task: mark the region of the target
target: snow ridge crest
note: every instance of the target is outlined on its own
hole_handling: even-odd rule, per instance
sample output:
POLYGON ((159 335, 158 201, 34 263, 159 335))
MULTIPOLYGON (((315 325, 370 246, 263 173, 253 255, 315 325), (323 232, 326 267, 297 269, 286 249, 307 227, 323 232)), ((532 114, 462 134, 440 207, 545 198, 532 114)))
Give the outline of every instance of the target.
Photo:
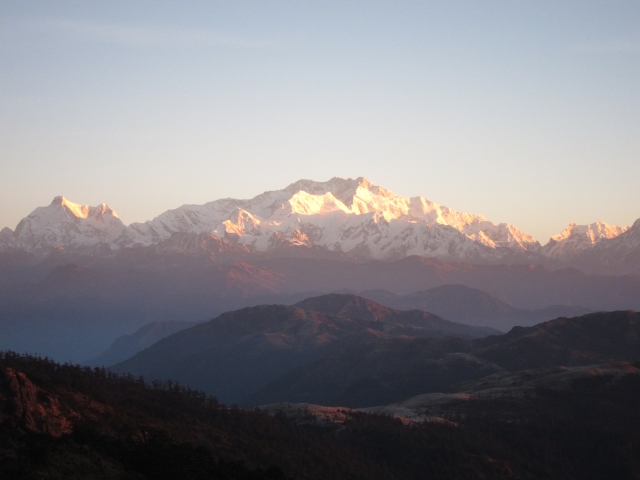
POLYGON ((55 197, 49 206, 37 208, 21 221, 14 232, 4 228, 0 237, 0 248, 10 247, 35 252, 59 247, 74 249, 103 247, 112 251, 135 245, 147 246, 159 244, 176 234, 207 234, 239 246, 265 252, 287 245, 303 245, 365 258, 390 259, 414 255, 469 261, 482 260, 496 261, 517 254, 557 256, 618 236, 629 228, 613 227, 601 222, 585 226, 571 224, 543 248, 533 237, 506 223, 494 224, 481 215, 457 211, 422 197, 402 197, 362 177, 346 179, 335 177, 325 182, 301 179, 280 190, 266 192, 247 200, 226 198, 199 205, 185 205, 165 212, 150 221, 125 226, 114 211, 105 203, 94 207, 74 203, 61 196, 55 197))

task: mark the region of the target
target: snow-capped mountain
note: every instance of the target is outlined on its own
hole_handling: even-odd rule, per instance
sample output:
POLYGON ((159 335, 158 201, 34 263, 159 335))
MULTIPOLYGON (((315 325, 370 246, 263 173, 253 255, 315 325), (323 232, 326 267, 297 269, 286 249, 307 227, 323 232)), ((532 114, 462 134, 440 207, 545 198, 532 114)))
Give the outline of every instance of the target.
POLYGON ((495 225, 480 215, 459 212, 420 197, 401 197, 363 178, 351 179, 334 178, 326 182, 303 180, 294 183, 282 190, 264 193, 250 200, 222 199, 202 205, 187 205, 168 211, 146 223, 130 225, 145 241, 158 242, 177 232, 201 233, 207 232, 231 242, 247 245, 259 251, 268 251, 283 241, 293 245, 317 246, 329 250, 382 259, 416 255, 465 259, 480 258, 497 259, 504 255, 498 248, 503 247, 516 251, 538 250, 539 244, 532 237, 507 224, 495 225))
POLYGON ((640 218, 631 227, 627 227, 620 235, 610 238, 606 238, 594 245, 593 248, 586 250, 576 257, 576 262, 586 270, 599 272, 632 273, 640 273, 640 218))
POLYGON ((48 207, 40 207, 21 221, 14 232, 7 228, 0 231, 0 247, 42 253, 62 247, 67 251, 113 251, 133 246, 153 246, 157 253, 168 251, 209 251, 215 255, 244 255, 253 252, 269 253, 287 247, 311 247, 315 250, 362 258, 391 259, 415 255, 461 261, 482 261, 497 262, 517 257, 536 260, 545 257, 563 261, 579 256, 622 235, 627 229, 598 222, 590 225, 571 225, 543 247, 532 237, 508 224, 494 224, 481 215, 459 212, 421 197, 402 197, 363 178, 343 179, 337 177, 325 182, 300 180, 281 190, 266 192, 249 200, 221 199, 201 205, 186 205, 167 211, 150 221, 125 226, 112 209, 105 204, 94 207, 72 203, 60 195, 48 207))
POLYGON ((11 236, 10 243, 12 247, 32 252, 45 252, 53 248, 62 247, 73 249, 78 249, 103 245, 111 246, 126 243, 129 229, 124 225, 117 215, 108 205, 104 204, 94 207, 76 204, 67 200, 62 196, 57 196, 49 206, 37 208, 20 222, 11 236))
POLYGON ((542 252, 547 256, 553 258, 566 260, 574 257, 590 249, 603 240, 615 238, 629 229, 629 227, 612 226, 602 222, 596 222, 589 225, 577 225, 573 222, 559 234, 552 237, 548 243, 542 248, 542 252))

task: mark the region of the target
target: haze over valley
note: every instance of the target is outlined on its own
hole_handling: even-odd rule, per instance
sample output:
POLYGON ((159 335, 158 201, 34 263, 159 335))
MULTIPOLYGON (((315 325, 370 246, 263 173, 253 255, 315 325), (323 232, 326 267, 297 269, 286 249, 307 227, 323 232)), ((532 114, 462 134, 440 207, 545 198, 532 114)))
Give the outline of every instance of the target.
POLYGON ((65 361, 90 361, 118 338, 152 322, 202 322, 228 310, 266 303, 293 303, 307 297, 342 291, 361 295, 395 308, 428 310, 450 320, 507 331, 514 325, 529 325, 560 316, 601 310, 640 309, 638 290, 640 266, 640 221, 627 228, 596 223, 585 226, 572 226, 543 245, 511 224, 494 224, 480 215, 455 211, 422 197, 404 198, 363 178, 322 181, 301 180, 278 191, 266 192, 250 200, 221 199, 202 205, 187 205, 166 212, 145 223, 125 226, 107 204, 91 207, 56 197, 50 205, 37 208, 20 222, 14 231, 2 230, 2 307, 5 333, 2 347, 35 352, 65 361))

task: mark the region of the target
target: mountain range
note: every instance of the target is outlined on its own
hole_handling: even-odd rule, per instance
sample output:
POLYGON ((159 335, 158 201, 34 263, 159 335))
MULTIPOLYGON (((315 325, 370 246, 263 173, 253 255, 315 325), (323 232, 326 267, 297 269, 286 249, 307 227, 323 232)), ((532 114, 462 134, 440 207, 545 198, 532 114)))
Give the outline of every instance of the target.
POLYGON ((578 316, 591 312, 588 308, 572 305, 555 305, 540 309, 524 309, 518 308, 479 289, 459 284, 445 284, 425 290, 404 295, 400 295, 384 290, 371 290, 360 292, 360 295, 384 305, 402 310, 416 309, 430 312, 450 320, 470 325, 485 326, 490 326, 506 332, 515 326, 531 326, 547 320, 563 316, 578 316))
MULTIPOLYGON (((448 284, 405 295, 398 295, 386 290, 370 290, 357 293, 363 300, 368 299, 381 305, 399 310, 419 310, 432 313, 446 319, 466 325, 493 328, 505 332, 518 325, 529 326, 551 319, 563 316, 568 317, 583 315, 592 311, 584 307, 560 305, 535 310, 519 309, 483 291, 462 285, 448 284)), ((154 343, 176 332, 195 325, 195 322, 172 321, 155 321, 145 325, 133 333, 124 335, 116 339, 108 349, 87 363, 97 366, 116 364, 149 347, 154 343)), ((283 295, 270 299, 288 305, 294 305, 309 294, 283 295)), ((307 305, 329 297, 323 296, 306 299, 302 304, 307 305)), ((326 312, 344 315, 345 311, 335 312, 326 312)), ((342 294, 352 294, 355 292, 343 291, 342 294)))
POLYGON ((309 364, 297 367, 276 379, 268 382, 243 401, 249 404, 268 404, 278 402, 299 402, 338 406, 365 407, 390 404, 418 395, 465 389, 458 384, 489 379, 519 371, 590 365, 619 360, 630 362, 637 361, 640 344, 640 314, 633 312, 602 312, 579 317, 554 319, 532 327, 516 327, 507 334, 490 336, 478 339, 446 338, 382 338, 375 341, 338 349, 309 364))
POLYGON ((418 310, 398 311, 356 296, 332 294, 303 300, 292 306, 276 305, 262 305, 225 313, 212 320, 181 331, 165 338, 127 360, 112 367, 114 371, 134 374, 161 380, 173 379, 213 394, 226 403, 236 403, 265 383, 300 365, 304 365, 340 347, 352 347, 381 338, 408 337, 412 338, 453 336, 467 338, 484 336, 499 332, 485 327, 474 327, 447 321, 435 315, 418 310))
POLYGON ((544 245, 510 224, 494 224, 480 215, 458 212, 420 197, 403 198, 362 178, 323 182, 302 181, 248 200, 225 199, 173 209, 147 222, 125 225, 108 205, 83 206, 59 197, 25 217, 14 230, 0 230, 0 349, 37 354, 36 358, 10 352, 0 353, 0 471, 9 476, 19 472, 40 478, 44 471, 65 479, 69 472, 89 478, 209 478, 219 471, 222 478, 422 478, 427 471, 435 478, 468 478, 482 471, 485 478, 632 478, 640 469, 637 459, 640 329, 640 303, 640 219, 629 227, 572 224, 544 245), (219 400, 253 408, 220 407, 219 400), (85 368, 53 362, 85 362, 85 368))
POLYGON ((300 180, 281 190, 266 192, 249 200, 223 199, 200 205, 186 205, 163 213, 148 222, 125 225, 107 204, 92 207, 74 203, 61 196, 55 198, 49 206, 37 208, 20 222, 14 232, 5 227, 0 234, 0 251, 23 251, 41 257, 61 248, 70 254, 110 256, 126 248, 157 246, 159 250, 182 252, 192 250, 197 243, 217 241, 217 249, 227 254, 308 255, 334 255, 358 259, 399 259, 414 255, 445 260, 478 263, 532 262, 558 266, 574 266, 590 272, 613 273, 640 273, 640 222, 630 227, 609 226, 601 221, 586 226, 572 224, 543 246, 531 236, 506 223, 495 224, 480 215, 456 211, 421 197, 402 197, 363 178, 343 179, 337 177, 325 182, 300 180))
POLYGON ((491 223, 482 216, 455 211, 420 197, 404 198, 363 179, 332 179, 326 182, 298 181, 282 190, 267 192, 249 200, 222 199, 198 206, 188 205, 166 212, 146 223, 125 226, 109 206, 85 207, 58 196, 50 205, 36 209, 19 223, 15 232, 5 227, 0 235, 0 347, 45 355, 62 361, 111 363, 160 338, 174 326, 207 321, 229 311, 265 304, 293 304, 309 297, 335 292, 358 294, 395 309, 423 309, 450 321, 507 331, 515 325, 525 326, 564 315, 578 315, 594 311, 640 309, 640 221, 627 229, 598 223, 588 226, 572 225, 544 246, 511 225, 491 223), (157 326, 120 343, 107 352, 116 339, 127 336, 153 322, 157 326), (111 356, 95 360, 103 352, 111 356))
POLYGON ((258 405, 280 402, 298 402, 326 405, 360 407, 390 404, 416 395, 442 391, 462 382, 476 380, 491 375, 530 369, 586 365, 616 360, 635 361, 640 350, 640 315, 632 311, 594 313, 572 318, 561 317, 529 327, 516 327, 506 334, 482 328, 453 323, 419 310, 399 311, 354 295, 332 294, 306 299, 292 306, 264 305, 226 313, 212 320, 170 335, 128 359, 111 367, 116 372, 142 375, 149 380, 172 379, 215 395, 224 402, 258 405))

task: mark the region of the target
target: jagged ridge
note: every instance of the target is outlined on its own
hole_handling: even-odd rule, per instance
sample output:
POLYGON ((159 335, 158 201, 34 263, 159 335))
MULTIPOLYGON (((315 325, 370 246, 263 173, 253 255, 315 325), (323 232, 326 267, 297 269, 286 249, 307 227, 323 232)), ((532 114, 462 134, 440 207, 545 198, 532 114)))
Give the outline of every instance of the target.
POLYGON ((364 258, 391 259, 413 255, 465 261, 501 261, 514 255, 539 255, 562 260, 571 258, 592 248, 601 241, 617 237, 628 229, 599 222, 586 226, 572 224, 543 247, 531 236, 506 223, 494 224, 481 215, 459 212, 421 197, 402 197, 363 178, 345 179, 335 177, 325 183, 302 179, 281 190, 266 192, 249 200, 221 199, 201 205, 186 205, 167 211, 150 221, 125 226, 114 211, 106 204, 93 207, 73 203, 60 196, 47 207, 40 207, 20 222, 15 232, 5 228, 0 233, 0 247, 24 250, 30 252, 47 252, 54 248, 85 250, 104 248, 113 251, 125 247, 158 245, 177 235, 206 235, 216 237, 230 245, 260 252, 270 252, 286 246, 305 246, 364 258))

